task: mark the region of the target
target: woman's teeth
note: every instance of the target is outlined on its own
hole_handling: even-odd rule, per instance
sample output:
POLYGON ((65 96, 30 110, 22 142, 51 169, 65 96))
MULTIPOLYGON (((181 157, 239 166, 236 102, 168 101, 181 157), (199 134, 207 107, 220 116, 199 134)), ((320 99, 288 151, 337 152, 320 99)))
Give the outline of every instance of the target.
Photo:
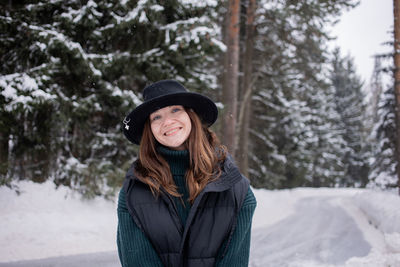
POLYGON ((172 134, 179 130, 181 128, 175 128, 166 132, 164 133, 166 134, 163 134, 167 136, 172 134))

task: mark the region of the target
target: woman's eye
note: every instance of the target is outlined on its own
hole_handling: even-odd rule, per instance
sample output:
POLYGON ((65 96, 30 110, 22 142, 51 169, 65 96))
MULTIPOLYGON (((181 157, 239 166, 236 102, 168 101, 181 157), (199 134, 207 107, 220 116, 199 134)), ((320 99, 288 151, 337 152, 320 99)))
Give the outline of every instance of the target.
POLYGON ((181 108, 173 108, 172 111, 172 113, 175 113, 181 110, 181 108))
POLYGON ((159 119, 162 117, 159 115, 154 116, 151 120, 152 121, 154 121, 159 119))

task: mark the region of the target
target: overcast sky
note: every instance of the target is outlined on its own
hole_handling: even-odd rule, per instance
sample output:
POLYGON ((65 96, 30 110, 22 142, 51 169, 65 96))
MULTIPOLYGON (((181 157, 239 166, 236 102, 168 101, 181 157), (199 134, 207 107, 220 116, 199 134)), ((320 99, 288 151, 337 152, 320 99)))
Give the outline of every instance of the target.
POLYGON ((393 0, 361 0, 360 4, 355 8, 344 12, 339 23, 335 25, 332 31, 333 35, 339 37, 332 43, 340 47, 342 51, 342 55, 351 55, 354 59, 356 65, 357 71, 363 80, 368 83, 372 73, 374 61, 372 55, 390 51, 393 47, 381 45, 382 43, 390 41, 393 39, 391 32, 393 29, 393 0))

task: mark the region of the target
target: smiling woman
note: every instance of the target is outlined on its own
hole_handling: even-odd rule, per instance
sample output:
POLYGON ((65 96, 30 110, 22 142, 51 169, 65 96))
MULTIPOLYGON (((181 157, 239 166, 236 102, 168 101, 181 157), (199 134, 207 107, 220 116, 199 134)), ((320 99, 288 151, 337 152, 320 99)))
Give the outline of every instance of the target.
POLYGON ((143 90, 144 103, 136 108, 123 120, 125 136, 134 144, 139 144, 139 157, 128 171, 124 184, 120 192, 118 206, 118 223, 117 240, 119 255, 122 266, 172 266, 176 267, 185 266, 247 266, 249 258, 251 223, 256 204, 256 200, 249 186, 249 182, 240 172, 216 136, 209 128, 217 119, 218 111, 214 102, 206 96, 189 92, 178 82, 171 80, 165 80, 154 83, 143 90))

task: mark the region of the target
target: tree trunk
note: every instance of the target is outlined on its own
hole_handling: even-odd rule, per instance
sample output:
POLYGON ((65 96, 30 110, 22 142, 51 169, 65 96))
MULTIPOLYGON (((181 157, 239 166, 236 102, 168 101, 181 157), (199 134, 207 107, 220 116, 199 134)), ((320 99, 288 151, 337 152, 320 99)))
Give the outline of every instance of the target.
POLYGON ((227 50, 225 54, 224 67, 225 68, 222 99, 224 105, 222 129, 222 140, 234 158, 235 148, 235 133, 236 129, 237 103, 238 80, 239 58, 239 33, 240 27, 239 23, 240 15, 240 0, 229 0, 227 27, 226 26, 227 34, 227 50))
POLYGON ((6 178, 8 170, 8 164, 9 164, 8 160, 9 140, 9 135, 7 131, 3 131, 5 132, 0 132, 0 185, 1 183, 6 181, 6 178))
POLYGON ((395 97, 395 103, 396 107, 395 108, 396 130, 396 147, 395 151, 396 155, 396 171, 398 180, 398 184, 399 196, 400 194, 400 0, 394 0, 394 75, 395 97))
POLYGON ((248 0, 246 19, 245 52, 243 58, 243 70, 244 74, 243 81, 242 102, 240 108, 238 122, 239 137, 238 142, 238 152, 236 157, 241 171, 245 176, 249 177, 248 173, 249 163, 248 157, 249 151, 249 133, 251 113, 251 105, 253 78, 253 72, 252 63, 254 43, 255 27, 254 23, 256 7, 256 0, 248 0))

